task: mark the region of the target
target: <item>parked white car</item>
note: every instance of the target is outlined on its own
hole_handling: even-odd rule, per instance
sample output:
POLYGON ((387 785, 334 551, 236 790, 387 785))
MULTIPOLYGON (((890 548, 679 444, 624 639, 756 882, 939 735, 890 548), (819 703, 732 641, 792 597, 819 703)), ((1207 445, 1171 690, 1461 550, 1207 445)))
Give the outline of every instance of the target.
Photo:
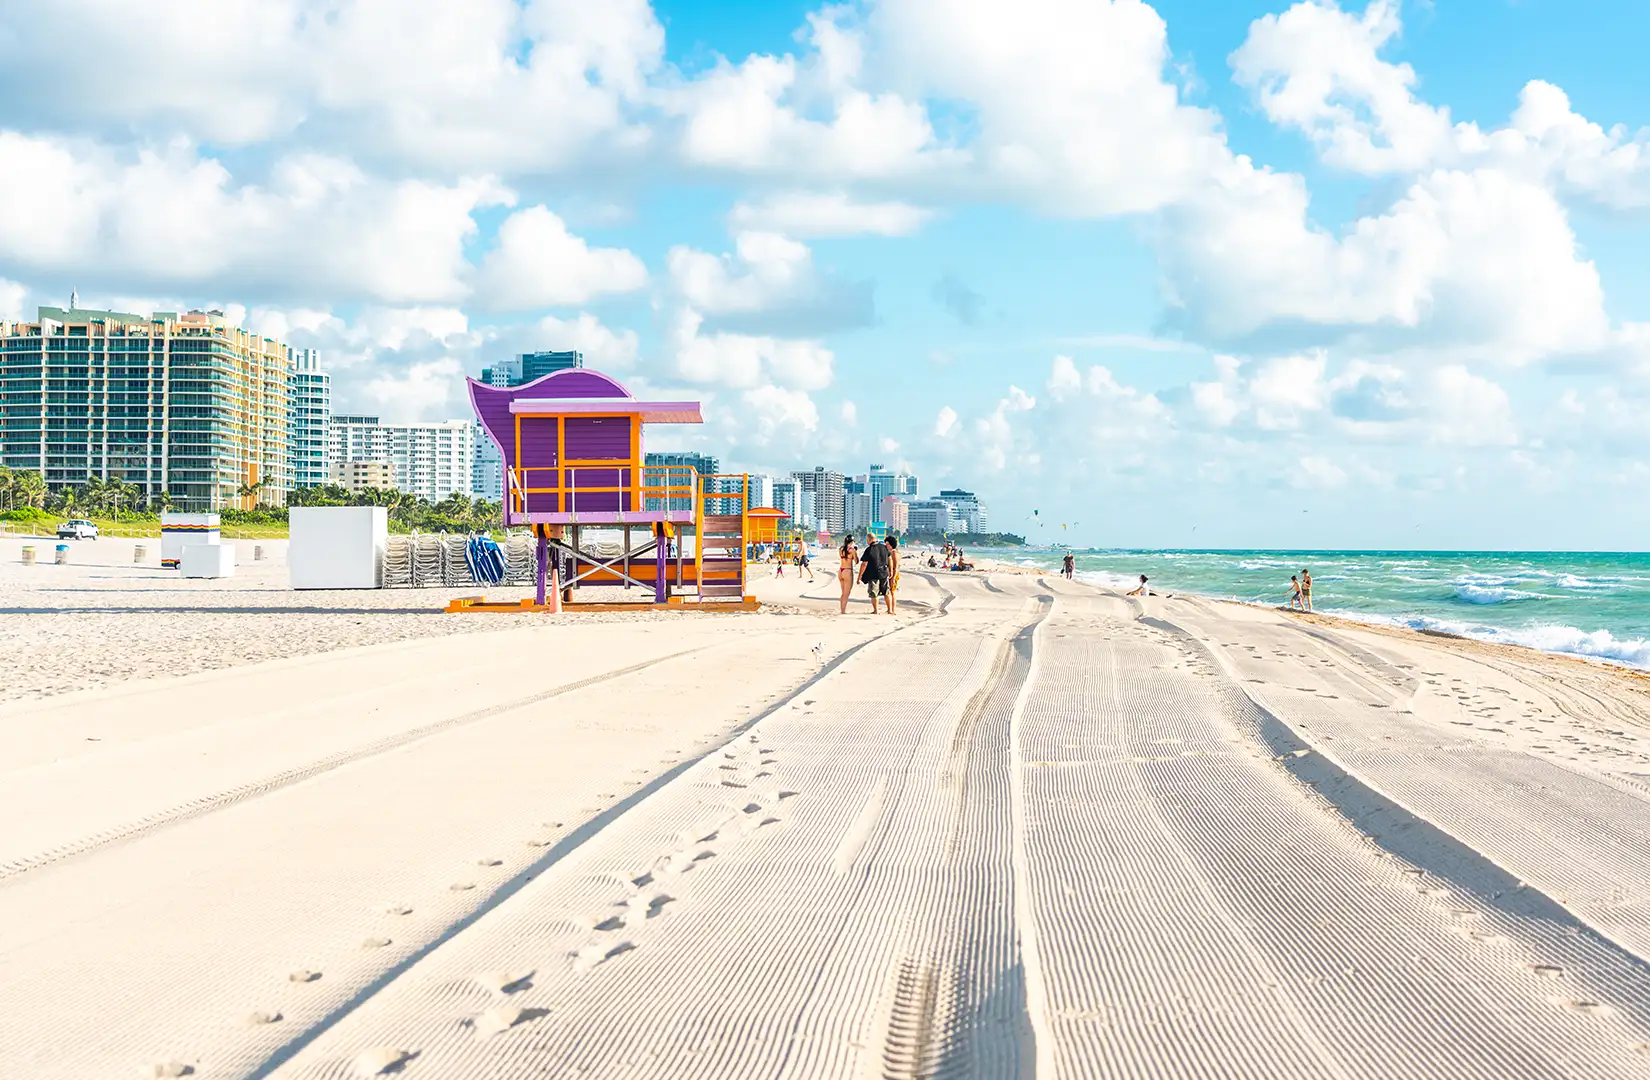
POLYGON ((57 528, 57 539, 98 539, 99 533, 98 527, 92 522, 82 519, 74 519, 60 524, 57 528))

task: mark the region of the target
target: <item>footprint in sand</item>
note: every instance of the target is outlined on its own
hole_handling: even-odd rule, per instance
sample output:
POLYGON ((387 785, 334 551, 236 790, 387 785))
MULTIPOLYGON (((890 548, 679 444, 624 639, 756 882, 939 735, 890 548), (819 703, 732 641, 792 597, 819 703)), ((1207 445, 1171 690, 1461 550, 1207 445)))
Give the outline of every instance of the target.
POLYGON ((549 1010, 540 1008, 528 1008, 506 1005, 489 1008, 474 1019, 473 1024, 478 1037, 488 1038, 523 1023, 549 1014, 549 1010))
POLYGON ((1550 978, 1556 978, 1563 974, 1563 969, 1557 966, 1537 963, 1528 965, 1528 970, 1537 975, 1550 978))
POLYGON ((290 973, 288 977, 289 981, 295 983, 307 983, 318 981, 322 976, 320 972, 306 969, 300 969, 290 973))
POLYGON ((477 860, 476 865, 480 867, 496 867, 502 865, 502 860, 487 858, 477 860))
POLYGON ((386 906, 384 909, 384 914, 395 916, 405 916, 411 914, 413 909, 409 906, 398 904, 386 906))
POLYGON ((153 1064, 146 1074, 152 1077, 159 1078, 166 1078, 181 1077, 193 1075, 195 1071, 192 1066, 178 1061, 168 1061, 153 1064))
POLYGON ((476 887, 474 883, 470 882, 455 882, 449 886, 449 891, 459 892, 472 890, 476 887))
POLYGON ((253 1027, 276 1023, 283 1019, 283 1014, 276 1010, 255 1010, 244 1015, 242 1021, 245 1026, 253 1027))
POLYGON ((611 946, 605 943, 592 943, 583 947, 573 954, 573 971, 581 973, 588 972, 601 964, 636 948, 635 943, 628 941, 623 941, 611 946))
POLYGON ((1609 1015, 1612 1011, 1608 1005, 1595 1001, 1561 996, 1556 996, 1547 999, 1553 1004, 1568 1011, 1582 1015, 1593 1016, 1602 1016, 1609 1015))
POLYGON ((416 1052, 392 1047, 377 1047, 362 1052, 354 1059, 353 1066, 357 1075, 368 1077, 386 1075, 401 1071, 405 1064, 416 1056, 416 1052))
POLYGON ((386 947, 392 943, 392 939, 387 937, 375 936, 370 936, 362 940, 361 945, 361 949, 377 949, 386 947))
POLYGON ((495 971, 479 973, 471 977, 473 982, 496 995, 505 996, 530 988, 535 971, 529 970, 524 972, 516 971, 495 971))

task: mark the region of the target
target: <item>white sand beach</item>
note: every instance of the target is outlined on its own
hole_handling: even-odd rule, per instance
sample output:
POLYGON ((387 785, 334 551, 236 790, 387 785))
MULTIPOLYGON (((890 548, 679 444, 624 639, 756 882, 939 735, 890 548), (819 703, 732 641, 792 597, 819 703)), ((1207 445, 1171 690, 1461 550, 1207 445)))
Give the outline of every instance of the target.
POLYGON ((900 615, 837 614, 835 580, 757 577, 762 612, 446 615, 445 601, 475 589, 292 593, 278 541, 226 581, 181 581, 119 540, 75 543, 69 566, 21 566, 15 539, 0 540, 0 1078, 688 1077, 1639 1077, 1650 1067, 1650 684, 1600 665, 1187 597, 1134 599, 1010 567, 969 574, 905 571, 900 615))

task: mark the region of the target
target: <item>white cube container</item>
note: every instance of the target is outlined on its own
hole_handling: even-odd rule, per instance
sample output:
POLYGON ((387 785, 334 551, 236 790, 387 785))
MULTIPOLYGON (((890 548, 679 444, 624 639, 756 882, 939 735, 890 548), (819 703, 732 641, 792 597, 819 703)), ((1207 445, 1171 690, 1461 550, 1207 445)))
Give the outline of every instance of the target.
POLYGON ((292 589, 369 589, 382 587, 384 561, 388 539, 387 509, 383 507, 293 507, 289 509, 289 544, 287 554, 292 589))
POLYGON ((236 563, 234 544, 192 544, 182 547, 179 566, 181 578, 226 578, 234 576, 236 563))
POLYGON ((176 569, 180 564, 182 550, 189 545, 220 544, 220 518, 218 514, 199 514, 163 512, 161 516, 161 566, 176 569))

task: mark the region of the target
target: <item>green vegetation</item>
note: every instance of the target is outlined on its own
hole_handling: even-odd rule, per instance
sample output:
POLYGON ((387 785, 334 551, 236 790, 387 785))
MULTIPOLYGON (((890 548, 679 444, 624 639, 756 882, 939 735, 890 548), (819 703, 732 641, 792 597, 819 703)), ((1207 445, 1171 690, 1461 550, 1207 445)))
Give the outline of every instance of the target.
POLYGON ((923 532, 910 532, 902 535, 902 541, 908 538, 917 542, 939 545, 948 540, 952 543, 962 547, 1000 547, 1023 546, 1027 543, 1023 536, 1010 533, 951 533, 947 534, 923 532))
MULTIPOLYGON (((13 471, 0 466, 0 521, 15 529, 48 530, 66 518, 83 518, 96 523, 104 536, 159 536, 159 513, 172 508, 172 500, 166 495, 145 499, 137 485, 91 477, 83 484, 59 490, 48 490, 39 472, 13 471)), ((358 493, 333 484, 290 492, 288 501, 291 506, 349 506, 370 505, 387 507, 391 532, 490 532, 500 527, 503 512, 500 504, 455 493, 436 503, 395 490, 369 489, 358 493)), ((218 511, 224 537, 243 539, 278 538, 288 536, 288 508, 260 504, 251 509, 226 508, 218 511)), ((244 499, 258 496, 262 483, 244 486, 236 493, 244 499)))

